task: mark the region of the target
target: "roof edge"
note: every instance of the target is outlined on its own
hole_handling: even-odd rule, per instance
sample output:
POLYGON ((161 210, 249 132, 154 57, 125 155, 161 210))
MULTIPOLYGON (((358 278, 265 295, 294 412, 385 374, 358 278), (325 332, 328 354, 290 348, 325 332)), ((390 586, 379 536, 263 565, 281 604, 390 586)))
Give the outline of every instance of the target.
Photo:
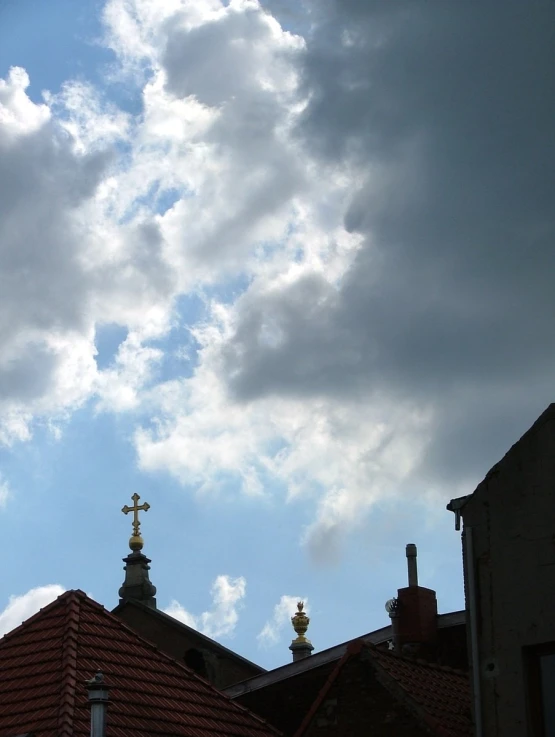
POLYGON ((126 607, 133 606, 150 614, 156 616, 164 621, 168 621, 171 625, 179 627, 201 639, 228 655, 241 661, 251 667, 261 671, 258 675, 262 675, 268 672, 264 668, 242 656, 202 633, 159 609, 155 609, 137 600, 131 599, 119 604, 109 613, 117 617, 120 611, 126 607))
MULTIPOLYGON (((85 600, 80 596, 75 594, 67 597, 68 601, 62 643, 62 679, 59 708, 58 709, 57 726, 60 737, 71 737, 74 733, 74 717, 76 697, 78 653, 78 637, 80 620, 81 606, 85 600)), ((59 597, 57 601, 59 606, 59 597)))
MULTIPOLYGON (((255 722, 263 726, 269 732, 273 733, 278 737, 283 737, 282 733, 266 720, 243 705, 233 701, 228 695, 187 666, 166 653, 155 644, 143 636, 81 590, 70 590, 65 592, 5 636, 0 641, 0 646, 4 639, 10 640, 12 635, 20 634, 23 627, 28 627, 30 622, 34 622, 47 611, 64 605, 66 599, 70 599, 70 610, 68 614, 68 619, 73 620, 72 629, 78 631, 79 625, 79 619, 82 615, 84 606, 101 613, 110 620, 120 630, 144 648, 153 651, 161 658, 167 662, 172 664, 174 668, 201 683, 208 689, 233 704, 233 708, 245 713, 255 722)), ((60 736, 73 736, 73 731, 65 718, 66 722, 61 729, 60 736)), ((77 672, 74 668, 74 693, 75 689, 77 672)), ((72 655, 70 651, 68 657, 72 655)))
MULTIPOLYGON (((335 660, 339 660, 345 653, 350 643, 360 640, 367 644, 378 645, 387 642, 392 636, 391 625, 384 627, 314 654, 298 661, 290 662, 264 673, 242 681, 222 689, 230 698, 234 699, 251 692, 294 676, 306 671, 317 668, 335 660)), ((440 629, 466 624, 466 610, 457 610, 438 615, 438 625, 440 629)))
POLYGON ((516 440, 499 460, 489 469, 472 494, 468 495, 470 499, 479 492, 483 493, 483 489, 487 487, 487 481, 503 467, 510 458, 518 451, 518 447, 526 440, 537 433, 541 427, 547 423, 555 420, 555 402, 551 402, 546 408, 534 421, 530 427, 516 440))

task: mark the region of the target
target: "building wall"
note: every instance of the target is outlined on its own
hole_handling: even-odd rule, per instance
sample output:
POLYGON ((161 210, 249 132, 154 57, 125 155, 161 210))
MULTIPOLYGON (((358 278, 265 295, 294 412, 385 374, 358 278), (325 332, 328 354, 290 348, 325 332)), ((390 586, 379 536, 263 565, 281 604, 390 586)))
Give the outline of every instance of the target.
POLYGON ((468 671, 468 658, 466 632, 466 623, 438 629, 438 653, 437 662, 442 665, 446 665, 461 670, 468 671))
POLYGON ((337 666, 338 661, 334 660, 317 667, 238 696, 235 700, 240 704, 267 721, 285 735, 294 735, 329 677, 337 666))
POLYGON ((482 704, 483 736, 488 737, 511 735, 533 736, 528 724, 526 671, 523 648, 555 641, 555 405, 552 405, 537 422, 489 473, 463 508, 465 536, 469 535, 468 529, 472 528, 473 560, 465 559, 465 581, 468 588, 468 567, 473 564, 476 577, 479 680, 482 704))
POLYGON ((310 724, 303 737, 370 737, 424 737, 430 733, 420 728, 412 714, 402 705, 379 683, 370 667, 358 657, 353 657, 345 663, 338 677, 331 686, 322 703, 312 718, 310 724))
POLYGON ((159 617, 147 610, 129 604, 116 613, 117 615, 139 634, 152 642, 164 652, 177 660, 188 665, 220 689, 260 674, 263 670, 224 650, 199 635, 193 630, 159 617), (194 667, 200 659, 204 667, 204 672, 194 667))

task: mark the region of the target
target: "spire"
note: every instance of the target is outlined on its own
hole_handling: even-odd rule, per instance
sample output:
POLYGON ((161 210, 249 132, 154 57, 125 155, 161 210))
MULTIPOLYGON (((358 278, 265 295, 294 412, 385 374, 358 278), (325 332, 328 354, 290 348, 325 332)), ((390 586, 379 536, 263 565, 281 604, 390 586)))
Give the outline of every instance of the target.
POLYGON ((142 549, 144 542, 140 534, 140 530, 139 511, 147 512, 150 508, 150 505, 146 502, 141 505, 138 505, 138 501, 141 497, 136 492, 131 497, 134 503, 132 508, 126 505, 122 508, 122 512, 127 515, 129 512, 133 512, 133 521, 132 525, 133 529, 133 533, 129 541, 129 546, 132 551, 137 551, 142 549))
POLYGON ((309 656, 314 648, 310 641, 305 636, 310 620, 304 611, 304 602, 300 601, 297 604, 297 611, 295 615, 291 617, 292 624, 297 636, 292 642, 289 648, 293 654, 293 662, 309 656))
POLYGON ((129 540, 129 546, 132 552, 124 559, 125 580, 119 591, 120 604, 130 600, 140 601, 156 609, 156 587, 149 581, 150 560, 142 552, 144 542, 140 534, 139 511, 147 512, 150 508, 149 503, 138 504, 140 497, 137 493, 132 494, 133 507, 126 505, 121 509, 125 515, 133 511, 132 534, 129 540))

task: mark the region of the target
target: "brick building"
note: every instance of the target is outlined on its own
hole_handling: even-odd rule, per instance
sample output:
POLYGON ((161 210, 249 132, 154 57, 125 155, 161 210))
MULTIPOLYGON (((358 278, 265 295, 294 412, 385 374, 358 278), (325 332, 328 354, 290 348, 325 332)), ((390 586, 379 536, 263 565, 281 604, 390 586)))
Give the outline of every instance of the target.
POLYGON ((553 737, 555 733, 555 546, 555 404, 551 404, 526 433, 489 472, 472 494, 452 500, 447 508, 455 513, 457 530, 463 520, 462 539, 466 605, 468 614, 473 713, 476 737, 504 737, 508 735, 527 737, 553 737))
MULTIPOLYGON (((409 575, 408 586, 398 589, 396 598, 387 602, 392 624, 312 655, 312 644, 305 645, 303 656, 299 658, 299 637, 292 642, 293 662, 226 688, 223 693, 263 718, 290 737, 338 736, 355 737, 370 734, 395 737, 429 735, 448 737, 470 737, 471 720, 466 637, 466 616, 464 611, 438 615, 435 591, 418 586, 415 545, 407 545, 409 575)), ((291 620, 298 633, 297 613, 291 620)))

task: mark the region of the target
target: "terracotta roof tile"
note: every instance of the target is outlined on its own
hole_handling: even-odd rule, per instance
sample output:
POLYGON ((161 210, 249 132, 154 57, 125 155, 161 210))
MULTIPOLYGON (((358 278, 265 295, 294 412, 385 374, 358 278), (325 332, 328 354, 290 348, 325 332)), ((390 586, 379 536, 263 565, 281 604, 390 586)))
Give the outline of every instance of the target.
POLYGON ((339 678, 346 663, 353 657, 361 657, 372 665, 380 682, 390 693, 409 708, 418 720, 422 722, 438 737, 469 737, 473 734, 470 710, 470 690, 468 674, 449 667, 404 657, 362 641, 358 640, 350 643, 347 650, 327 679, 296 733, 294 737, 302 737, 335 681, 339 678))
POLYGON ((441 666, 421 660, 406 658, 389 651, 383 651, 371 646, 366 646, 378 668, 396 682, 419 712, 424 721, 439 735, 446 737, 468 737, 472 734, 470 685, 468 673, 445 666, 441 666))
POLYGON ((100 668, 111 688, 108 715, 108 734, 112 737, 150 737, 154 735, 192 737, 215 735, 234 737, 276 737, 279 733, 263 721, 226 697, 184 665, 165 655, 80 591, 69 591, 0 640, 0 737, 34 732, 43 737, 81 737, 89 734, 90 715, 84 683, 100 668))

